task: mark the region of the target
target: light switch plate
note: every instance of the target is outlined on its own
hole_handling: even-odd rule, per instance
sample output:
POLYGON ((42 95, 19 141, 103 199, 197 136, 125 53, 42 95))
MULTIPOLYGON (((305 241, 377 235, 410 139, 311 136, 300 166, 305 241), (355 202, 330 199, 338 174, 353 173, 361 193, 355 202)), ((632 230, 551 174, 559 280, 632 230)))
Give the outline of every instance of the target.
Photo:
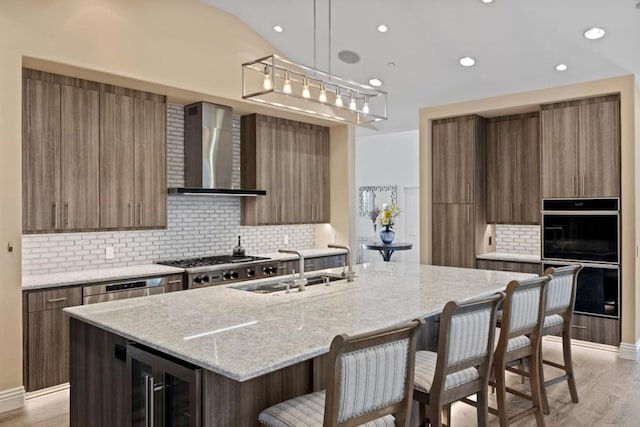
POLYGON ((287 245, 289 244, 289 237, 288 235, 284 235, 284 244, 287 245))
POLYGON ((114 247, 105 247, 105 259, 109 260, 114 259, 114 247))

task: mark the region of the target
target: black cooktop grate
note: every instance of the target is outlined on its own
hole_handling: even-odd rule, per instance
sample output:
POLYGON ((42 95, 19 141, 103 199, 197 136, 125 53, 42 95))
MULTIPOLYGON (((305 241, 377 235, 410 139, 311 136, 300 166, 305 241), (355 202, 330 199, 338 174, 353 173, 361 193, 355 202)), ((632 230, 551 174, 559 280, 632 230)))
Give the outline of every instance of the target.
POLYGON ((200 257, 175 260, 171 260, 155 261, 158 264, 182 268, 191 268, 209 266, 257 261, 266 260, 271 259, 266 257, 246 256, 217 255, 217 256, 200 257))

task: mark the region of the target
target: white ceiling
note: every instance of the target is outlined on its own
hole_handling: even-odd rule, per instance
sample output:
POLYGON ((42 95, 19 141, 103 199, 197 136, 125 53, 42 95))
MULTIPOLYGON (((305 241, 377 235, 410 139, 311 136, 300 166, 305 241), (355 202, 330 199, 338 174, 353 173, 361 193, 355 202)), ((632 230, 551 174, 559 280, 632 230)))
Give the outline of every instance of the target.
MULTIPOLYGON (((332 4, 331 53, 331 73, 364 84, 371 77, 380 77, 384 82, 382 89, 389 93, 389 120, 375 125, 383 132, 417 129, 419 108, 630 74, 640 80, 640 11, 639 0, 496 0, 489 5, 477 0, 334 0, 332 4), (344 49, 356 51, 362 59, 358 64, 346 64, 337 59, 337 53, 344 49), (583 37, 584 30, 593 26, 603 27, 607 32, 603 40, 589 41, 583 37), (476 66, 469 68, 460 67, 458 60, 465 55, 477 59, 476 66), (564 73, 554 70, 557 63, 566 63, 569 68, 564 73), (382 35, 376 27, 383 22, 390 30, 382 35)), ((317 0, 317 54, 314 59, 314 33, 313 0, 201 0, 206 3, 236 15, 281 52, 292 60, 327 70, 329 53, 328 44, 329 0, 317 0), (282 25, 285 32, 275 33, 273 25, 282 25)))

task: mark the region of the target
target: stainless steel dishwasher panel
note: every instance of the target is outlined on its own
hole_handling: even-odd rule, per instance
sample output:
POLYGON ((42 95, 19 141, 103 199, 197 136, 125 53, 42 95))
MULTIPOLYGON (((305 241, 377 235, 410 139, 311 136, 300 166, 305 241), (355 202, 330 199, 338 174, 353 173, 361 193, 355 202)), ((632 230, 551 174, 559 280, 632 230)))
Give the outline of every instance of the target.
POLYGON ((164 293, 167 282, 167 277, 156 277, 140 280, 117 282, 108 283, 83 287, 83 304, 90 304, 130 298, 159 294, 164 293))

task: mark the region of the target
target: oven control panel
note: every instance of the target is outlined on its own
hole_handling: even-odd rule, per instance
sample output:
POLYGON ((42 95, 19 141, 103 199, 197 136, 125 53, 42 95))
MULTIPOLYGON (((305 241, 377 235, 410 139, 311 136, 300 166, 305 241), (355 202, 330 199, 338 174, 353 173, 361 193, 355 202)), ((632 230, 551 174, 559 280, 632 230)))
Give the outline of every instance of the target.
POLYGON ((280 275, 282 270, 278 261, 276 261, 251 264, 242 266, 240 265, 225 269, 225 268, 196 273, 188 274, 188 288, 194 288, 231 283, 249 280, 258 279, 280 275))

